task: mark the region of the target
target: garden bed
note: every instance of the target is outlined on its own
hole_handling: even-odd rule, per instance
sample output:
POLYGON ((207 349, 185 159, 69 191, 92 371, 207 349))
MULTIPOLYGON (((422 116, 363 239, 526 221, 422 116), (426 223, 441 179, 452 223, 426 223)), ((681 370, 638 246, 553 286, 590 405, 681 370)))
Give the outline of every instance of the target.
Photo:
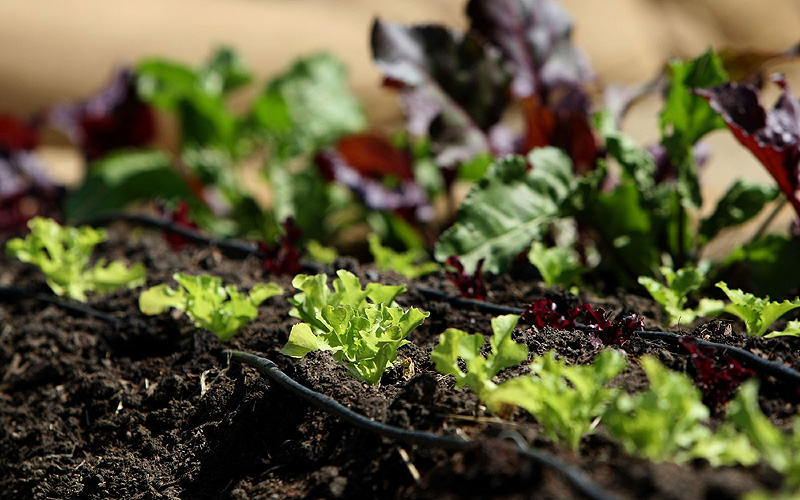
MULTIPOLYGON (((96 255, 146 264, 149 286, 169 281, 174 272, 215 274, 245 290, 260 282, 277 281, 287 292, 260 305, 258 317, 230 342, 221 344, 211 332, 196 329, 185 315, 144 316, 138 309, 139 289, 125 289, 106 296, 91 296, 87 306, 114 318, 98 318, 35 300, 4 295, 0 301, 0 451, 0 489, 10 499, 175 498, 575 498, 580 496, 560 473, 514 451, 510 435, 581 470, 598 486, 618 498, 736 498, 753 489, 780 489, 783 477, 766 465, 713 468, 704 459, 681 465, 654 462, 630 456, 602 431, 583 439, 576 454, 546 439, 538 422, 521 408, 502 418, 488 412, 470 391, 453 388, 454 378, 436 373, 429 354, 446 328, 491 334, 491 314, 422 295, 420 286, 456 294, 442 272, 412 282, 342 258, 329 270, 348 268, 366 282, 405 283, 409 289, 397 301, 432 313, 409 337, 410 344, 399 349, 399 359, 411 361, 388 370, 378 388, 355 380, 326 353, 316 352, 296 361, 279 353, 295 320, 288 315, 291 278, 266 275, 259 259, 226 256, 216 248, 198 245, 174 254, 159 233, 117 224, 111 227, 111 239, 97 249, 96 255), (388 425, 471 439, 471 445, 457 452, 383 439, 316 408, 249 368, 227 363, 225 348, 262 354, 299 383, 332 398, 356 412, 388 425)), ((744 348, 766 358, 800 370, 800 338, 786 337, 770 339, 745 337, 742 323, 693 324, 682 330, 708 340, 744 348)), ((518 326, 513 336, 538 356, 552 349, 570 363, 589 363, 597 352, 584 332, 518 326)), ((648 384, 637 360, 650 353, 673 370, 693 372, 687 354, 660 341, 633 337, 622 349, 628 354, 628 368, 612 382, 633 393, 648 384)), ((488 302, 520 308, 543 296, 571 304, 578 299, 546 288, 531 277, 513 273, 488 279, 488 302)), ((775 425, 788 431, 791 416, 797 413, 798 398, 791 386, 765 376, 760 395, 761 408, 775 425)), ((644 315, 648 330, 661 330, 659 306, 641 297, 621 295, 590 301, 618 315, 634 311, 644 315)), ((5 256, 0 259, 0 284, 50 294, 41 274, 31 266, 5 256)), ((520 367, 501 373, 503 379, 520 373, 520 367)))

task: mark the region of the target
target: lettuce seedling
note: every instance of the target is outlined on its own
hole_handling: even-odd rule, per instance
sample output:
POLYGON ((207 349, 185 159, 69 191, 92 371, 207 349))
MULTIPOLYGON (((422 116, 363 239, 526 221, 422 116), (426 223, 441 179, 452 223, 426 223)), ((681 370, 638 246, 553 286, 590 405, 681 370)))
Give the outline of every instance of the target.
POLYGON ((731 403, 728 417, 733 422, 735 426, 745 434, 753 445, 761 454, 765 461, 786 477, 787 486, 794 488, 800 487, 800 417, 795 416, 792 436, 787 436, 771 423, 761 410, 758 403, 758 382, 755 378, 743 383, 736 397, 731 403))
POLYGON ((205 328, 215 333, 222 342, 229 340, 245 325, 258 315, 257 307, 268 298, 283 293, 282 287, 274 283, 257 284, 252 288, 249 295, 242 294, 233 286, 223 287, 221 278, 208 275, 193 276, 182 273, 175 273, 172 278, 182 286, 175 290, 164 284, 153 287, 140 294, 139 305, 140 309, 144 314, 151 315, 159 314, 171 307, 186 312, 198 328, 205 328))
POLYGON ((292 284, 302 292, 289 299, 294 306, 289 314, 305 321, 292 327, 288 341, 281 352, 286 355, 299 358, 315 350, 331 351, 335 360, 346 367, 351 375, 372 385, 379 385, 381 377, 391 363, 396 362, 398 349, 409 342, 404 338, 430 315, 413 307, 404 312, 393 299, 404 290, 405 286, 392 286, 370 283, 362 290, 358 277, 347 271, 338 270, 338 278, 333 282, 334 292, 328 289, 326 275, 320 274, 315 276, 297 275, 292 284))
POLYGON ((744 435, 737 433, 730 424, 724 424, 715 432, 701 423, 709 417, 709 409, 702 403, 700 391, 695 387, 691 379, 683 373, 671 372, 652 357, 643 357, 640 362, 646 373, 650 383, 649 389, 636 395, 621 394, 608 409, 604 418, 605 425, 612 437, 620 441, 628 452, 659 461, 674 461, 684 463, 696 458, 706 458, 713 466, 738 464, 750 465, 758 462, 758 454, 744 435))
POLYGON ((500 407, 500 402, 494 400, 493 394, 499 386, 493 382, 493 377, 506 368, 517 365, 526 359, 529 351, 526 345, 515 342, 512 338, 512 333, 520 318, 518 315, 503 315, 491 319, 493 334, 490 340, 491 352, 484 356, 481 351, 485 341, 481 333, 469 334, 461 330, 450 328, 440 335, 439 342, 430 355, 438 373, 455 376, 457 388, 467 386, 493 411, 500 407), (466 367, 465 372, 460 365, 459 359, 463 360, 466 367))
POLYGON ((696 308, 688 309, 684 307, 690 293, 698 289, 704 282, 705 274, 702 270, 691 266, 682 268, 676 271, 667 266, 659 268, 666 281, 666 285, 650 277, 640 276, 638 281, 662 307, 667 314, 669 326, 674 326, 680 323, 691 324, 697 317, 716 316, 723 311, 724 305, 723 301, 705 298, 701 299, 696 308))
POLYGON ((469 275, 458 256, 453 255, 448 258, 445 263, 445 276, 458 288, 460 296, 463 298, 473 299, 482 301, 486 299, 486 286, 482 275, 483 259, 479 260, 473 273, 469 275))
POLYGON ((557 246, 548 248, 541 241, 533 241, 528 254, 529 261, 537 268, 548 288, 560 283, 565 288, 579 285, 581 276, 589 270, 580 264, 577 254, 573 249, 557 246))
POLYGON ((556 360, 555 354, 552 350, 544 356, 536 358, 530 366, 532 376, 519 377, 502 383, 492 394, 492 401, 519 405, 528 411, 544 426, 546 434, 555 440, 565 442, 574 450, 578 448, 581 438, 593 430, 599 418, 604 414, 606 406, 613 400, 618 390, 604 386, 627 366, 625 355, 619 351, 608 349, 599 353, 591 365, 581 365, 567 366, 565 362, 556 360))
POLYGON ((368 236, 369 249, 372 254, 379 269, 395 271, 410 279, 414 279, 429 274, 438 270, 440 266, 437 263, 428 261, 424 262, 426 255, 422 249, 412 249, 402 252, 398 252, 388 247, 383 246, 378 235, 373 233, 368 236))
POLYGON ((51 219, 36 217, 27 222, 31 232, 25 239, 15 238, 8 241, 6 245, 7 253, 25 262, 34 264, 40 268, 47 277, 47 282, 54 293, 81 301, 86 301, 86 292, 108 293, 124 286, 133 287, 141 285, 145 282, 145 266, 139 262, 128 269, 121 261, 114 261, 106 265, 105 259, 99 259, 93 267, 89 268, 90 257, 95 246, 107 239, 107 231, 84 226, 79 228, 63 227, 51 219))
POLYGON ((761 298, 738 289, 729 289, 725 282, 719 282, 715 285, 724 292, 732 302, 723 310, 740 318, 744 321, 749 335, 756 336, 776 337, 784 334, 784 332, 773 332, 768 335, 764 335, 770 326, 784 314, 800 306, 800 298, 790 301, 786 300, 779 302, 770 301, 769 297, 761 298))
POLYGON ((700 345, 695 337, 684 336, 679 339, 680 344, 688 351, 697 371, 696 380, 697 386, 703 391, 705 403, 712 409, 723 405, 730 399, 735 391, 745 379, 754 375, 753 370, 745 368, 735 359, 722 352, 721 356, 724 362, 715 360, 716 348, 700 345))

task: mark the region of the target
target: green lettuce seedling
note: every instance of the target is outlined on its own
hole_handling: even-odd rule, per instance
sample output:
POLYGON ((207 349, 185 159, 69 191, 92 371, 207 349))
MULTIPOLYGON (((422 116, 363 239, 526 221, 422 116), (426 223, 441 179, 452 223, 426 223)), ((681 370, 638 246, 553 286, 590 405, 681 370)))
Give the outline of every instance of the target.
POLYGON ((249 295, 242 294, 233 286, 223 287, 221 278, 208 275, 193 276, 182 273, 175 273, 172 278, 182 286, 174 290, 165 284, 153 287, 140 294, 139 306, 142 313, 150 315, 160 314, 171 307, 186 312, 198 328, 205 328, 215 333, 222 342, 226 341, 233 337, 242 327, 258 315, 257 307, 268 298, 283 293, 282 287, 274 283, 257 284, 252 288, 249 295))
POLYGON ((548 288, 560 283, 565 288, 580 285, 581 276, 589 270, 580 264, 577 254, 573 249, 558 246, 548 247, 542 242, 534 241, 531 245, 528 255, 529 261, 537 268, 548 288))
POLYGON ((410 279, 414 279, 436 271, 441 267, 436 262, 422 262, 426 256, 425 252, 421 249, 410 249, 404 252, 398 252, 381 244, 380 237, 375 234, 371 234, 367 237, 369 244, 369 249, 379 269, 395 271, 410 279))
POLYGON ((526 359, 529 352, 527 346, 514 341, 511 336, 521 316, 515 315, 505 315, 492 318, 493 335, 490 340, 491 352, 485 356, 480 353, 485 341, 483 335, 478 333, 472 334, 456 329, 448 329, 440 335, 438 344, 431 353, 431 359, 439 373, 453 375, 456 380, 455 388, 468 387, 493 411, 502 406, 501 401, 495 401, 492 396, 499 386, 492 379, 503 369, 517 365, 526 359), (465 363, 466 372, 459 365, 459 358, 465 363))
POLYGON ((281 352, 286 355, 299 358, 313 351, 320 350, 331 351, 335 360, 346 367, 349 373, 358 379, 373 385, 379 385, 381 377, 391 363, 396 362, 398 349, 409 342, 405 339, 410 332, 420 325, 429 314, 413 308, 403 311, 394 300, 397 295, 405 290, 405 286, 392 286, 370 283, 362 290, 358 277, 347 271, 338 270, 338 278, 333 282, 334 292, 328 288, 326 275, 320 274, 315 276, 297 275, 293 281, 293 286, 302 291, 289 300, 294 306, 290 314, 305 321, 292 327, 289 339, 281 352))
POLYGON ((724 301, 705 298, 700 300, 696 308, 690 309, 684 308, 689 294, 701 287, 705 279, 705 273, 696 267, 686 267, 675 271, 668 267, 661 267, 660 270, 666 281, 666 285, 650 277, 640 276, 638 281, 662 307, 667 314, 669 326, 674 326, 682 322, 686 324, 692 323, 697 317, 716 316, 724 310, 724 301))
POLYGON ((555 440, 565 442, 574 450, 578 448, 581 438, 592 431, 604 413, 607 405, 617 395, 618 389, 606 388, 605 384, 621 372, 626 366, 625 354, 612 349, 606 349, 599 353, 591 365, 579 365, 567 366, 565 362, 556 360, 553 350, 544 356, 536 358, 530 365, 532 376, 524 376, 509 380, 501 384, 491 395, 493 401, 519 405, 528 411, 544 426, 546 434, 555 440))
MULTIPOLYGON (((763 336, 771 325, 784 314, 800 306, 800 297, 792 301, 775 302, 770 300, 768 296, 762 299, 739 289, 729 289, 725 282, 719 282, 715 285, 726 293, 732 303, 726 306, 724 310, 744 320, 749 336, 763 336)), ((797 335, 795 327, 786 332, 773 332, 765 337, 772 337, 783 335, 797 335)))
POLYGON ((751 465, 758 462, 758 454, 743 434, 737 433, 730 423, 724 424, 715 432, 701 423, 709 417, 709 410, 702 402, 702 395, 689 377, 682 373, 671 372, 652 357, 643 357, 640 362, 646 373, 650 383, 649 389, 636 395, 621 394, 608 409, 603 421, 611 436, 622 443, 627 452, 660 461, 673 461, 684 463, 696 458, 706 458, 713 466, 738 464, 751 465))
POLYGON ((38 266, 46 276, 47 283, 55 294, 72 298, 81 301, 86 301, 86 292, 108 293, 124 286, 134 287, 144 284, 146 271, 143 264, 138 263, 128 268, 120 261, 115 261, 106 265, 105 259, 98 259, 93 267, 89 267, 90 257, 95 246, 107 239, 107 231, 84 226, 79 228, 63 227, 51 219, 36 217, 29 221, 30 234, 24 239, 16 238, 9 240, 6 245, 6 253, 21 260, 38 266))
POLYGON ((786 486, 796 489, 800 487, 800 417, 795 416, 792 434, 788 436, 772 424, 760 409, 758 401, 758 380, 750 379, 742 385, 736 397, 731 403, 728 417, 748 438, 764 459, 768 463, 776 470, 785 476, 786 486))

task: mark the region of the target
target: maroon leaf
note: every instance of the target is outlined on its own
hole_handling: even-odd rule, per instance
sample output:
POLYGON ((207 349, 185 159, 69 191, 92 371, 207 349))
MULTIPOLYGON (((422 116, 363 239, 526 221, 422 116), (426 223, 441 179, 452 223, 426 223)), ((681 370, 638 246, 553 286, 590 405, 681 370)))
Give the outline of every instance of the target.
MULTIPOLYGON (((181 227, 194 230, 199 229, 199 227, 189 216, 189 206, 184 200, 178 202, 177 207, 173 210, 166 207, 161 203, 157 203, 157 208, 164 218, 176 224, 181 227)), ((179 234, 166 230, 162 232, 164 237, 174 251, 181 251, 184 247, 193 243, 192 241, 179 234)))
POLYGON ((37 127, 11 115, 0 115, 0 233, 10 233, 17 234, 25 231, 28 220, 35 216, 42 216, 60 219, 60 204, 65 192, 64 188, 51 181, 34 150, 38 146, 39 140, 37 127))
POLYGON ((263 264, 265 269, 274 274, 281 274, 296 275, 301 271, 302 267, 300 260, 302 251, 298 249, 298 244, 302 236, 302 230, 295 224, 294 219, 290 217, 285 220, 281 225, 284 231, 283 235, 279 236, 276 245, 268 245, 263 242, 259 242, 259 249, 264 255, 264 260, 263 264))
POLYGON ((410 133, 417 135, 429 135, 438 164, 443 167, 451 167, 470 159, 480 152, 495 151, 492 128, 498 123, 509 102, 508 86, 510 75, 497 49, 483 43, 473 35, 460 33, 441 26, 420 26, 408 27, 376 20, 372 28, 371 41, 373 58, 391 87, 401 89, 410 133))
POLYGON ((798 185, 800 180, 800 102, 790 94, 788 86, 782 76, 773 76, 773 80, 781 87, 782 93, 772 110, 767 111, 760 105, 758 91, 752 87, 735 83, 729 83, 704 89, 698 89, 694 92, 707 99, 713 109, 720 114, 738 141, 752 152, 765 167, 800 217, 800 201, 797 196, 798 185))
POLYGON ((482 301, 486 299, 486 286, 482 276, 482 272, 483 258, 478 262, 474 274, 470 275, 466 272, 464 267, 457 256, 450 256, 444 265, 454 270, 445 269, 445 274, 450 281, 455 284, 459 291, 461 297, 466 298, 474 299, 482 301))
POLYGON ((153 110, 139 98, 136 88, 136 78, 132 70, 125 68, 116 72, 109 86, 82 103, 57 107, 50 112, 50 119, 55 126, 65 132, 82 151, 87 161, 92 161, 101 158, 111 151, 119 148, 144 146, 155 137, 155 118, 153 110))
POLYGON ((434 214, 426 193, 414 180, 412 159, 409 153, 398 149, 383 137, 370 134, 357 134, 340 139, 335 150, 323 151, 317 155, 316 162, 326 178, 344 184, 360 197, 368 209, 395 212, 409 220, 420 221, 429 221, 434 214))
POLYGON ((721 362, 715 359, 716 350, 712 347, 701 347, 695 337, 684 336, 679 339, 680 344, 689 352, 697 372, 695 379, 697 385, 704 394, 704 401, 710 408, 715 409, 723 405, 730 400, 734 392, 745 379, 754 375, 754 371, 743 367, 736 359, 730 358, 724 353, 720 357, 725 361, 721 362))
POLYGON ((565 315, 558 311, 556 304, 548 299, 540 299, 535 302, 522 313, 521 320, 541 328, 547 326, 559 329, 577 329, 589 332, 590 341, 594 347, 599 348, 605 345, 623 345, 628 342, 633 333, 644 328, 644 320, 637 314, 633 313, 617 321, 609 321, 606 312, 601 308, 594 310, 591 305, 587 303, 571 308, 565 315))

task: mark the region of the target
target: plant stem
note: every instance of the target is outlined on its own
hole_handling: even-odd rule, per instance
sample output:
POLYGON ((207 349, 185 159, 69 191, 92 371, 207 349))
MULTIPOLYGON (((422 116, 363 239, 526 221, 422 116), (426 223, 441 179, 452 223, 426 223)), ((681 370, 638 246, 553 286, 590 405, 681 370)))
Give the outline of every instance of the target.
MULTIPOLYGON (((263 376, 268 377, 286 389, 309 402, 312 406, 337 416, 359 428, 387 437, 419 445, 441 448, 462 452, 476 444, 460 438, 404 429, 374 421, 343 406, 331 398, 306 387, 293 380, 285 374, 270 360, 251 354, 235 350, 228 350, 223 352, 228 355, 230 360, 246 364, 258 370, 263 376)), ((592 500, 616 500, 617 497, 607 492, 591 481, 583 471, 567 464, 547 453, 528 447, 526 443, 515 440, 513 447, 519 453, 542 465, 549 467, 560 474, 577 490, 592 500)))
POLYGON ((769 226, 774 220, 782 209, 785 207, 788 202, 788 200, 785 196, 781 195, 781 199, 776 205, 765 220, 762 223, 754 234, 749 241, 750 245, 751 244, 758 239, 765 233, 769 226))

